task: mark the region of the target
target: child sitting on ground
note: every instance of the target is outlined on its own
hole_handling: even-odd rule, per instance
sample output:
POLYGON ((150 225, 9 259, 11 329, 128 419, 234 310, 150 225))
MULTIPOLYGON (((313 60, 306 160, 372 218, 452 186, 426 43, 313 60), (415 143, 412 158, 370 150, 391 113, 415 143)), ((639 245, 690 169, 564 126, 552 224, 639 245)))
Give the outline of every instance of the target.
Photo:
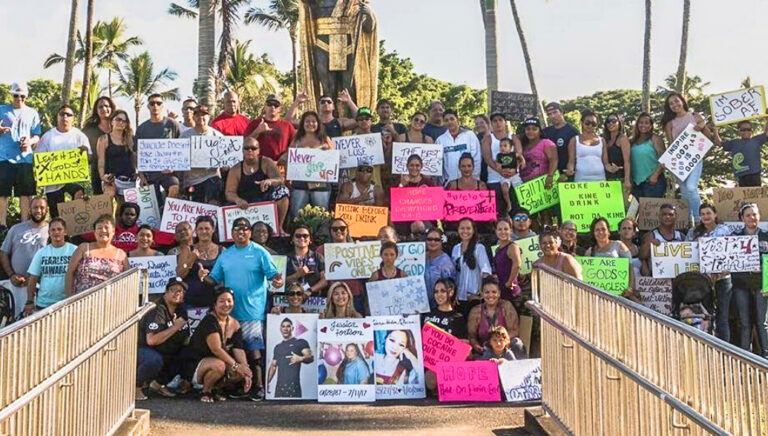
POLYGON ((488 343, 480 359, 481 360, 490 360, 500 365, 505 361, 512 361, 517 359, 514 354, 510 349, 511 342, 510 337, 505 327, 501 326, 498 326, 491 329, 489 336, 488 343))

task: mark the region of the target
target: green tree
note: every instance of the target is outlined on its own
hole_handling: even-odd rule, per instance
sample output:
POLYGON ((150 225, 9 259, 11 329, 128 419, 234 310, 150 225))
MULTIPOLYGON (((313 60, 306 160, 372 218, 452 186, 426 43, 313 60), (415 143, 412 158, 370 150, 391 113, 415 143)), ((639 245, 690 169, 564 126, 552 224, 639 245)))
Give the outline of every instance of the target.
POLYGON ((154 93, 158 93, 162 95, 164 99, 173 100, 179 100, 179 95, 178 88, 165 89, 167 82, 175 80, 178 74, 167 68, 155 72, 154 64, 148 52, 146 51, 136 56, 130 57, 127 61, 124 69, 118 69, 118 85, 116 93, 134 99, 135 121, 137 127, 139 123, 139 114, 145 98, 154 93))
POLYGON ((244 113, 257 114, 261 111, 263 103, 269 94, 281 94, 280 78, 282 74, 269 59, 265 53, 258 58, 249 52, 250 40, 242 42, 235 40, 229 55, 229 64, 225 74, 224 87, 228 90, 233 90, 239 94, 241 102, 241 109, 244 113))

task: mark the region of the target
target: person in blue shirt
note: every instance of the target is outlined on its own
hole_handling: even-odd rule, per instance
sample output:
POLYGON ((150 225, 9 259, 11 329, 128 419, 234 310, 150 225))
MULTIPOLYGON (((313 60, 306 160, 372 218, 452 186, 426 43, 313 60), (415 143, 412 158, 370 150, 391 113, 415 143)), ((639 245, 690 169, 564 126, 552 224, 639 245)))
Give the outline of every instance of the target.
POLYGON ((12 104, 0 105, 0 234, 6 230, 8 198, 14 194, 20 198, 20 205, 21 221, 26 221, 29 217, 31 197, 35 195, 35 182, 33 172, 32 150, 39 140, 41 133, 41 124, 38 112, 24 103, 29 94, 26 86, 14 83, 11 87, 12 104))
POLYGON ((339 384, 371 384, 370 378, 371 372, 369 367, 362 354, 358 344, 352 343, 346 345, 345 350, 345 358, 337 370, 337 379, 339 384))
POLYGON ((35 253, 28 269, 29 278, 27 287, 28 298, 23 311, 24 315, 28 316, 36 310, 40 310, 66 298, 65 289, 66 274, 70 258, 78 247, 66 241, 67 232, 66 223, 62 218, 53 218, 50 222, 48 228, 50 243, 35 253))
POLYGON ((251 226, 249 220, 241 217, 234 220, 232 227, 234 245, 221 253, 210 271, 201 268, 199 274, 201 279, 211 286, 222 284, 233 291, 235 303, 232 316, 240 322, 246 351, 249 356, 252 371, 256 376, 251 393, 243 393, 243 396, 249 396, 252 401, 260 401, 264 396, 262 375, 260 369, 261 350, 264 346, 263 325, 265 317, 267 298, 267 278, 276 289, 282 287, 283 279, 272 259, 271 255, 261 246, 251 241, 251 226))

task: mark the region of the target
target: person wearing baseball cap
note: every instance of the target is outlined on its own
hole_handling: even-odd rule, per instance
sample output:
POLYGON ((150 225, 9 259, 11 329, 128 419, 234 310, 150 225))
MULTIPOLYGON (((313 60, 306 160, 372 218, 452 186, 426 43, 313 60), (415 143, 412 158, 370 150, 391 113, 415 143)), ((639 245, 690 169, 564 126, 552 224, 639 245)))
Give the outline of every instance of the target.
POLYGON ((358 159, 358 164, 354 175, 354 179, 343 183, 339 190, 338 203, 377 206, 386 206, 386 201, 383 189, 378 185, 373 182, 374 167, 372 163, 372 157, 365 156, 358 159))
POLYGON ((190 332, 187 313, 183 306, 185 294, 188 287, 181 277, 173 277, 167 282, 164 293, 154 309, 142 318, 140 325, 137 377, 136 400, 143 400, 147 398, 143 391, 144 387, 155 393, 165 397, 174 397, 175 395, 166 385, 181 369, 181 360, 179 355, 184 346, 189 342, 190 332))
POLYGON ((287 159, 287 150, 289 146, 293 141, 296 134, 296 130, 291 122, 280 117, 281 102, 277 95, 271 94, 267 96, 263 109, 263 115, 255 119, 251 122, 246 130, 246 136, 250 136, 257 139, 260 146, 260 154, 269 158, 277 162, 285 163, 287 159))
POLYGON ((39 112, 25 104, 29 91, 24 83, 13 83, 11 87, 12 104, 0 105, 0 235, 7 231, 7 209, 9 197, 16 196, 20 198, 20 206, 21 222, 29 219, 31 197, 35 195, 36 189, 33 171, 33 163, 32 148, 39 140, 42 132, 39 112))
MULTIPOLYGON (((222 162, 212 162, 209 168, 193 168, 183 173, 182 182, 182 187, 183 197, 194 202, 218 205, 223 192, 221 174, 219 168, 221 166, 227 166, 222 162)), ((199 105, 193 110, 195 126, 191 129, 186 130, 181 134, 180 138, 191 138, 194 136, 217 137, 223 137, 221 133, 209 125, 210 119, 210 115, 209 108, 205 105, 199 105)))
POLYGON ((354 134, 358 135, 363 134, 368 134, 372 133, 372 111, 367 107, 360 107, 357 112, 356 117, 357 126, 354 132, 354 134))
POLYGON ((543 137, 540 120, 535 117, 528 117, 522 122, 523 133, 519 138, 522 148, 524 158, 526 163, 525 168, 521 169, 520 176, 524 182, 543 175, 547 175, 545 182, 545 187, 549 188, 552 186, 554 174, 557 170, 558 164, 558 156, 556 148, 553 142, 543 137))
POLYGON ((568 161, 568 145, 572 138, 579 135, 579 131, 572 125, 566 122, 561 105, 557 102, 548 102, 545 107, 546 114, 550 124, 543 131, 543 136, 553 142, 556 146, 558 157, 558 169, 560 173, 559 181, 563 181, 568 178, 564 173, 567 167, 568 161))

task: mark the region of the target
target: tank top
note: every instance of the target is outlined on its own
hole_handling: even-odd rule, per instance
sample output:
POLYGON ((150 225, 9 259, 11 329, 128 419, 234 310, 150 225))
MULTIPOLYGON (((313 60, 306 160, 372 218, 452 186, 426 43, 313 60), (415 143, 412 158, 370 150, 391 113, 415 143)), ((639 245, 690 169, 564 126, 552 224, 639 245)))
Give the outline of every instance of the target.
POLYGON ((674 141, 687 126, 689 124, 695 124, 695 118, 693 112, 688 112, 685 116, 681 117, 677 117, 673 118, 670 122, 672 125, 672 140, 674 141))
POLYGON ((409 137, 408 132, 409 131, 406 131, 405 136, 405 142, 412 143, 426 143, 426 136, 422 131, 422 137, 421 141, 417 142, 412 141, 409 137))
POLYGON ((500 302, 493 316, 489 317, 487 314, 484 303, 479 306, 481 311, 480 320, 477 331, 479 342, 483 345, 488 339, 491 328, 498 326, 502 326, 506 327, 506 321, 500 302))
POLYGON ((590 247, 586 256, 591 257, 607 257, 618 258, 622 257, 631 258, 631 252, 627 251, 623 253, 620 250, 620 241, 612 241, 610 245, 607 250, 601 252, 597 252, 595 247, 590 247))
POLYGON ((337 118, 333 118, 332 120, 327 123, 323 123, 326 132, 329 137, 339 137, 343 135, 342 127, 340 123, 337 118))
POLYGON ((653 146, 653 142, 650 139, 642 143, 630 146, 630 158, 632 182, 637 185, 646 181, 655 171, 658 165, 658 154, 653 146))
POLYGON ((103 258, 90 256, 90 244, 87 244, 86 252, 77 267, 74 278, 74 288, 73 293, 76 294, 87 290, 115 276, 123 271, 123 262, 118 255, 123 251, 118 249, 115 258, 103 258))
POLYGON ((624 161, 623 154, 621 148, 617 143, 619 136, 613 144, 608 147, 607 154, 608 159, 609 163, 612 163, 619 167, 623 167, 621 169, 614 173, 607 172, 606 170, 605 175, 607 180, 624 180, 624 161))
POLYGON ((240 179, 237 188, 237 196, 250 203, 258 200, 263 193, 259 182, 268 179, 267 175, 262 171, 262 156, 259 157, 256 171, 252 174, 246 174, 244 171, 244 162, 241 162, 240 175, 240 179))
MULTIPOLYGON (((362 205, 366 205, 370 206, 375 204, 374 193, 374 188, 375 184, 371 183, 366 193, 368 195, 368 199, 360 202, 356 204, 362 205)), ((352 181, 352 186, 353 190, 352 193, 351 198, 355 198, 359 197, 364 194, 359 191, 358 186, 356 182, 352 181)))
POLYGON ((521 290, 517 283, 517 279, 515 279, 513 288, 510 289, 506 287, 506 284, 509 279, 510 273, 513 263, 507 253, 507 252, 511 243, 504 246, 499 246, 496 251, 493 264, 499 281, 503 289, 502 292, 502 298, 506 297, 505 293, 509 293, 511 298, 520 295, 521 290))
POLYGON ((674 231, 674 235, 671 239, 667 239, 656 227, 653 231, 654 240, 655 239, 659 241, 674 242, 681 242, 685 240, 683 233, 677 230, 674 231))
POLYGON ((107 135, 108 145, 105 151, 105 156, 104 169, 105 173, 114 175, 116 177, 124 177, 130 179, 134 179, 136 175, 136 171, 133 162, 133 155, 127 146, 118 145, 113 142, 111 135, 107 135))
POLYGON ((390 278, 384 276, 381 268, 380 268, 375 271, 376 282, 377 281, 388 280, 394 278, 402 278, 407 276, 407 275, 404 271, 399 268, 396 268, 396 272, 395 277, 390 278))
MULTIPOLYGON (((558 271, 564 272, 564 267, 566 255, 564 253, 559 252, 557 255, 556 262, 553 268, 558 271)), ((536 267, 541 265, 544 264, 542 258, 541 258, 534 262, 533 266, 536 267)))
MULTIPOLYGON (((495 134, 491 133, 490 135, 491 141, 490 152, 491 158, 495 160, 496 156, 500 153, 500 139, 496 138, 495 134)), ((501 183, 502 177, 500 174, 490 167, 487 167, 487 183, 501 183)), ((510 135, 507 135, 508 139, 512 137, 511 133, 510 135)), ((514 154, 514 149, 512 151, 514 154)))
POLYGON ((599 138, 598 144, 590 146, 582 143, 579 136, 575 136, 576 142, 576 164, 574 181, 578 182, 583 181, 600 181, 605 180, 605 171, 602 159, 602 153, 603 149, 602 138, 599 138))
POLYGON ((217 255, 214 259, 198 259, 194 262, 190 271, 184 279, 188 286, 188 289, 185 294, 185 305, 192 307, 212 307, 215 301, 215 287, 206 284, 199 280, 198 271, 203 268, 209 271, 214 267, 215 262, 222 250, 219 248, 217 255))

